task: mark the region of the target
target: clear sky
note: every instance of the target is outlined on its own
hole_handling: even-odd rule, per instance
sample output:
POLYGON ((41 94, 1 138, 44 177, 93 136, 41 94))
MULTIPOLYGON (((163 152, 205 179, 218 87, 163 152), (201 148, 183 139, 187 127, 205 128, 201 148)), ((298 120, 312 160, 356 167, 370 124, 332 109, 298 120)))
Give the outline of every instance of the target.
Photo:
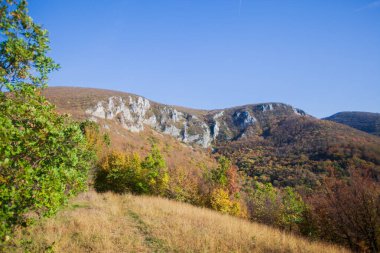
POLYGON ((52 50, 51 55, 62 67, 60 71, 51 75, 50 85, 91 87, 111 89, 135 93, 159 102, 202 109, 212 109, 259 102, 283 102, 296 106, 317 117, 328 116, 336 112, 350 110, 380 112, 380 1, 372 0, 63 0, 29 0, 30 13, 35 20, 49 30, 52 50))

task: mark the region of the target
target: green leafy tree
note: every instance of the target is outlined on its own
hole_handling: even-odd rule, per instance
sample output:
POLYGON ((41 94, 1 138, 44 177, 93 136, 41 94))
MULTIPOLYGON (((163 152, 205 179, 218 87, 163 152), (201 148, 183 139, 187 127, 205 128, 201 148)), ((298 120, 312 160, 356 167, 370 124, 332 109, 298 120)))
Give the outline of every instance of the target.
POLYGON ((59 67, 47 54, 49 50, 49 41, 47 31, 33 21, 28 14, 27 4, 26 0, 1 0, 0 5, 0 246, 2 239, 7 238, 16 225, 27 225, 31 217, 50 215, 56 212, 59 207, 67 201, 68 197, 86 188, 87 184, 87 173, 92 163, 93 153, 87 146, 86 139, 77 123, 72 122, 67 116, 58 115, 53 105, 40 95, 41 89, 47 85, 48 74, 59 67))
POLYGON ((224 187, 227 186, 228 182, 228 170, 230 169, 231 165, 231 163, 229 159, 223 156, 222 156, 218 158, 218 167, 215 169, 211 170, 211 180, 215 183, 224 187))
POLYGON ((12 91, 22 89, 25 84, 41 87, 47 86, 48 74, 59 67, 46 53, 50 50, 49 43, 48 32, 39 25, 33 22, 32 18, 28 14, 27 1, 23 0, 1 0, 0 5, 0 91, 12 91))
POLYGON ((239 198, 239 193, 240 187, 238 183, 238 175, 236 169, 231 166, 231 162, 228 158, 224 156, 220 156, 218 159, 218 166, 212 169, 205 172, 204 176, 206 183, 206 187, 209 191, 204 193, 207 196, 206 205, 207 206, 222 213, 233 215, 235 216, 246 217, 246 211, 243 207, 242 203, 239 198))
POLYGON ((253 191, 248 194, 248 206, 251 218, 256 221, 271 225, 275 225, 284 229, 295 231, 299 230, 299 225, 304 222, 304 218, 306 209, 306 205, 299 194, 291 187, 287 187, 283 189, 274 188, 272 184, 268 183, 262 184, 264 183, 255 182, 253 191))
POLYGON ((74 123, 66 116, 59 115, 54 111, 54 107, 44 97, 36 95, 30 90, 31 86, 26 90, 22 90, 14 94, 12 99, 0 98, 0 226, 0 236, 4 236, 15 225, 26 224, 27 220, 25 214, 49 215, 54 213, 59 207, 67 201, 68 197, 86 188, 88 170, 91 165, 93 154, 87 147, 86 139, 82 133, 78 124, 74 123))
POLYGON ((302 198, 294 189, 290 187, 287 187, 283 190, 282 197, 281 223, 282 227, 283 227, 289 230, 294 230, 294 226, 295 227, 300 224, 304 221, 304 213, 306 210, 306 205, 302 199, 302 198))
POLYGON ((264 184, 256 182, 254 185, 254 191, 249 195, 248 206, 250 211, 250 215, 253 220, 272 225, 278 224, 279 219, 281 210, 281 203, 278 192, 269 182, 264 184))
POLYGON ((159 195, 163 195, 168 188, 169 184, 169 180, 170 178, 167 170, 166 163, 159 150, 157 146, 153 144, 151 152, 148 155, 144 160, 142 164, 143 169, 146 170, 146 179, 151 193, 159 195))

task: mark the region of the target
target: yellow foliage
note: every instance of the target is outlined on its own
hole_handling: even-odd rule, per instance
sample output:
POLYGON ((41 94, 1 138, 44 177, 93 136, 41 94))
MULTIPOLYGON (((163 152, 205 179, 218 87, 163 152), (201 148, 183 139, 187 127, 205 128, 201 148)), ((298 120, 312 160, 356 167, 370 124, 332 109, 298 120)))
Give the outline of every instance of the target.
POLYGON ((105 170, 103 171, 108 171, 113 168, 118 167, 122 167, 126 165, 127 164, 127 160, 126 156, 123 152, 117 151, 112 151, 101 160, 99 164, 100 169, 105 170))
POLYGON ((212 209, 216 210, 222 213, 240 217, 247 217, 247 212, 245 208, 241 205, 241 203, 235 200, 232 200, 228 191, 222 188, 217 188, 211 193, 211 197, 210 200, 212 209))
POLYGON ((102 192, 110 190, 119 193, 132 192, 138 194, 143 194, 164 195, 169 186, 170 177, 167 171, 166 165, 158 150, 153 150, 143 161, 138 154, 130 154, 118 151, 112 151, 104 157, 99 163, 95 179, 95 189, 102 192))
POLYGON ((96 153, 96 155, 99 159, 103 157, 106 152, 107 154, 108 146, 104 139, 105 135, 101 133, 97 127, 93 125, 86 125, 84 129, 84 134, 86 138, 86 143, 88 151, 89 150, 94 150, 96 153))
POLYGON ((229 214, 231 210, 232 202, 230 201, 229 194, 227 191, 221 188, 217 188, 213 192, 212 191, 210 203, 211 201, 211 207, 215 210, 219 211, 222 213, 229 214))

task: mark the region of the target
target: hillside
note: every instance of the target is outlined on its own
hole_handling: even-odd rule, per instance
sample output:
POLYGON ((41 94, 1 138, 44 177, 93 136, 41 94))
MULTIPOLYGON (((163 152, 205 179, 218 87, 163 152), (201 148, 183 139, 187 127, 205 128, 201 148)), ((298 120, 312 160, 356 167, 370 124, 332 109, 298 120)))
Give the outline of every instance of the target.
POLYGON ((294 236, 266 226, 225 215, 209 210, 156 197, 108 194, 99 194, 91 191, 82 194, 70 202, 69 207, 59 212, 57 216, 42 221, 26 230, 18 231, 15 240, 16 244, 6 250, 10 252, 42 252, 50 249, 56 252, 210 252, 329 252, 348 252, 347 250, 323 243, 313 242, 294 236))
POLYGON ((231 143, 225 142, 219 144, 217 151, 231 158, 238 164, 239 168, 247 172, 247 174, 263 182, 270 182, 276 186, 284 187, 288 186, 313 188, 319 185, 320 179, 331 173, 343 176, 347 176, 347 168, 356 167, 369 168, 377 178, 380 171, 380 138, 365 133, 340 124, 309 117, 295 118, 291 117, 273 125, 265 138, 247 138, 231 143))
POLYGON ((72 114, 74 118, 83 119, 87 118, 97 122, 111 135, 113 146, 122 149, 143 153, 147 151, 152 140, 158 142, 164 148, 170 167, 187 167, 192 164, 191 168, 208 167, 214 163, 211 152, 215 155, 223 154, 232 159, 241 170, 263 182, 270 182, 276 186, 283 187, 288 186, 314 188, 324 176, 330 173, 345 175, 348 167, 367 167, 378 176, 380 171, 380 138, 331 121, 319 120, 292 106, 280 103, 267 103, 247 105, 211 111, 199 110, 161 104, 136 95, 122 92, 85 88, 61 87, 54 87, 44 90, 45 94, 50 101, 57 105, 58 111, 72 114))
POLYGON ((272 123, 293 115, 302 116, 306 115, 306 113, 289 105, 278 103, 272 103, 254 104, 225 109, 208 111, 204 110, 198 110, 175 106, 171 106, 157 103, 136 95, 122 92, 85 88, 61 87, 52 87, 45 90, 45 94, 50 101, 57 105, 59 111, 72 114, 74 117, 79 119, 90 118, 95 121, 104 122, 106 119, 104 126, 108 127, 107 122, 116 122, 125 129, 135 133, 141 132, 148 127, 156 131, 173 137, 187 144, 195 144, 204 148, 211 147, 214 142, 236 140, 242 138, 248 135, 261 135, 272 123))
POLYGON ((328 117, 323 119, 327 120, 347 125, 356 129, 375 135, 380 136, 380 113, 358 112, 340 112, 328 117))

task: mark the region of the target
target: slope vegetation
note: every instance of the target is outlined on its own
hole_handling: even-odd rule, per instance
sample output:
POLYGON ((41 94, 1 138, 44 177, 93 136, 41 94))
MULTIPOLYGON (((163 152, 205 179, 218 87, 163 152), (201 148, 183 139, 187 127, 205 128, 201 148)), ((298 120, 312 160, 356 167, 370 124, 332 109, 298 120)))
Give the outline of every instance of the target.
POLYGON ((305 186, 309 188, 315 188, 325 175, 333 174, 347 176, 347 169, 358 167, 369 168, 377 178, 380 171, 380 138, 365 133, 347 126, 329 121, 324 121, 309 117, 290 117, 272 124, 268 130, 265 137, 249 136, 233 142, 222 142, 217 144, 217 152, 226 155, 235 161, 241 170, 245 171, 251 176, 263 182, 270 182, 276 186, 284 187, 289 186, 305 186))
POLYGON ((380 113, 358 112, 340 112, 324 119, 327 120, 347 125, 349 126, 365 132, 379 136, 380 136, 380 113))
POLYGON ((193 206, 156 197, 125 195, 117 195, 109 193, 101 194, 90 191, 79 196, 71 202, 67 208, 59 213, 56 217, 43 220, 26 230, 18 231, 12 245, 8 248, 6 252, 42 252, 46 251, 63 252, 319 252, 348 252, 347 250, 327 244, 309 241, 266 226, 214 212, 210 210, 198 208, 193 206))
POLYGON ((84 88, 62 87, 54 87, 45 90, 46 97, 56 105, 60 112, 70 113, 77 119, 88 118, 98 122, 111 136, 113 147, 125 150, 143 153, 149 149, 151 141, 157 141, 166 152, 166 159, 170 168, 186 167, 190 170, 201 167, 210 167, 213 163, 211 148, 214 156, 222 154, 233 160, 241 170, 263 182, 269 182, 278 187, 287 186, 313 188, 317 187, 326 175, 334 174, 346 176, 348 167, 368 167, 376 177, 380 179, 380 138, 341 124, 312 117, 301 110, 282 103, 272 103, 254 104, 218 110, 198 110, 160 104, 136 95, 114 91, 84 88))

